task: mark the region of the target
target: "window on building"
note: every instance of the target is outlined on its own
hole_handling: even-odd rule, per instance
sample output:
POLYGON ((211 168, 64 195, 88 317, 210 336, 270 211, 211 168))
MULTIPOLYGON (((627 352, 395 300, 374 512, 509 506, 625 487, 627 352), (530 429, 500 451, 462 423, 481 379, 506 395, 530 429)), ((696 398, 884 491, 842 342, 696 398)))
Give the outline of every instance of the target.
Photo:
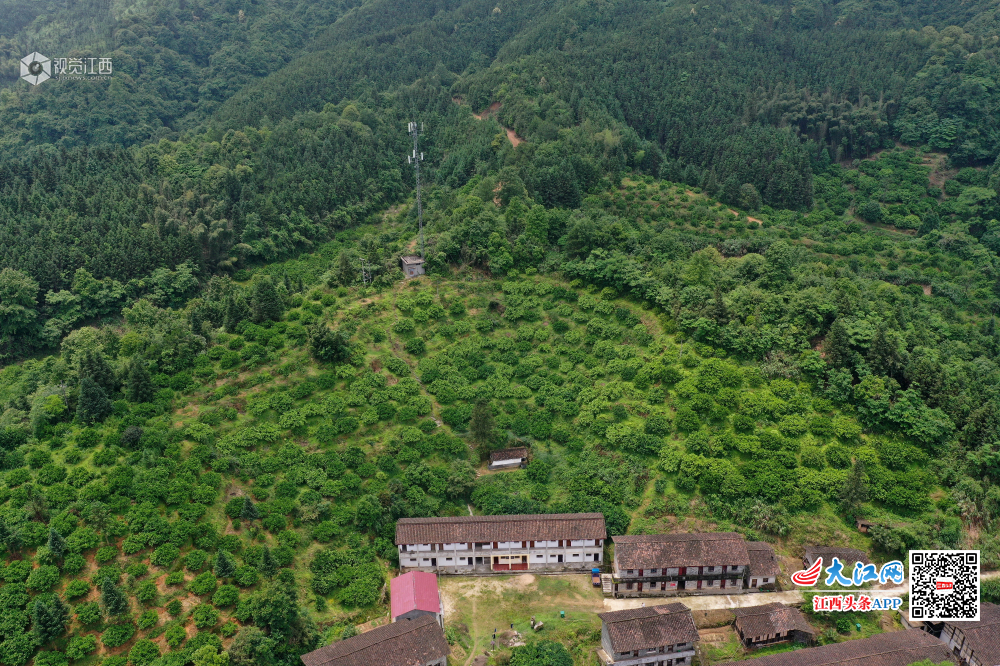
POLYGON ((626 589, 628 590, 632 590, 633 588, 633 583, 629 582, 627 583, 626 584, 626 589))

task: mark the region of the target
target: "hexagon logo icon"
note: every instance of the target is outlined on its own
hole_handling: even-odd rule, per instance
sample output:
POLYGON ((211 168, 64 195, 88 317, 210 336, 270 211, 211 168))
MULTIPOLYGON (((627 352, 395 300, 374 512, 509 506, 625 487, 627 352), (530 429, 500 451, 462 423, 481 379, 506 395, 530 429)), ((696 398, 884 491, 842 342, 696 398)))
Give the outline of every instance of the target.
POLYGON ((20 64, 20 77, 33 85, 37 85, 47 80, 51 77, 51 62, 49 58, 37 52, 33 53, 21 59, 20 64))

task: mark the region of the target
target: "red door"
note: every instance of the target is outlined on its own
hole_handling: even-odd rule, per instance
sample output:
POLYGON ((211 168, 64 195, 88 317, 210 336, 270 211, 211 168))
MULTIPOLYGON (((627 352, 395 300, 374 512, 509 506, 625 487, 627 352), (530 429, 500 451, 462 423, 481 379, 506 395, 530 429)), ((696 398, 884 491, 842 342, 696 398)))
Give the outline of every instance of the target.
POLYGON ((638 582, 638 584, 637 591, 641 593, 643 589, 643 584, 642 582, 638 582))
POLYGON ((680 576, 682 576, 686 575, 686 568, 684 567, 680 567, 678 572, 680 576))
POLYGON ((702 587, 702 580, 700 579, 698 579, 697 584, 697 589, 701 589, 702 587))

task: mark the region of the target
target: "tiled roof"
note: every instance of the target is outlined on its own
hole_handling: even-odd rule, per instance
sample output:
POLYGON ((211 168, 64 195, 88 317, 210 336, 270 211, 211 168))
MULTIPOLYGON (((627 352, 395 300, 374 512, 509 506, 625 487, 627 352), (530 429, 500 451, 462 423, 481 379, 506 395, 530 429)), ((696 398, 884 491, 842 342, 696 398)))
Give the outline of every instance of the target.
POLYGON ((729 565, 749 565, 750 560, 744 539, 740 534, 729 533, 674 534, 614 536, 615 556, 619 568, 627 569, 729 565))
POLYGON ((613 650, 618 653, 697 641, 699 636, 689 608, 680 602, 598 614, 602 621, 606 626, 613 650))
POLYGON ((846 565, 858 562, 866 564, 871 563, 866 554, 861 550, 843 547, 808 546, 805 550, 805 556, 810 562, 814 561, 816 557, 823 557, 825 566, 831 562, 833 557, 838 557, 840 561, 846 565))
POLYGON ((966 647, 971 650, 971 654, 979 663, 994 666, 1000 663, 1000 606, 986 602, 982 602, 980 608, 980 620, 972 622, 961 621, 951 622, 945 622, 946 626, 953 626, 964 634, 966 647))
POLYGON ((397 521, 396 530, 396 544, 420 544, 443 543, 520 541, 600 539, 607 538, 604 517, 602 513, 579 513, 575 514, 551 514, 496 516, 470 516, 431 518, 404 518, 397 521))
POLYGON ((957 663, 945 643, 920 629, 882 633, 867 638, 852 640, 816 647, 775 654, 737 662, 728 662, 722 666, 906 666, 928 658, 936 665, 942 662, 957 663))
POLYGON ((447 656, 450 650, 441 628, 433 616, 427 615, 416 618, 398 621, 302 655, 303 666, 418 666, 447 656))
POLYGON ((414 610, 419 610, 437 613, 441 613, 441 607, 438 589, 437 577, 434 573, 412 571, 392 579, 390 586, 391 592, 391 617, 395 618, 414 610))
POLYGON ((495 462, 503 460, 519 459, 528 457, 528 448, 524 447, 517 447, 515 448, 504 449, 491 452, 490 457, 490 462, 495 462))
POLYGON ((736 619, 736 627, 741 636, 752 639, 796 630, 812 634, 816 634, 799 610, 779 603, 771 603, 760 606, 737 608, 733 609, 736 619))
POLYGON ((764 542, 751 541, 745 543, 749 558, 749 571, 751 576, 758 577, 762 576, 767 577, 777 577, 780 573, 778 561, 774 549, 768 544, 764 542))

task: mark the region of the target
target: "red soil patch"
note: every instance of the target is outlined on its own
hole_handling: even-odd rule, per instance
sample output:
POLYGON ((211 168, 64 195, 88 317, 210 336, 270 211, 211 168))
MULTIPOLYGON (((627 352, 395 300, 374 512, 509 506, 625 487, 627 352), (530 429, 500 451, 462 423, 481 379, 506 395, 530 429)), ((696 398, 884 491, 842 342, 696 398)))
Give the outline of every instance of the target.
POLYGON ((498 102, 494 102, 485 110, 477 114, 473 114, 478 120, 483 120, 491 116, 496 114, 502 106, 502 104, 498 102))

